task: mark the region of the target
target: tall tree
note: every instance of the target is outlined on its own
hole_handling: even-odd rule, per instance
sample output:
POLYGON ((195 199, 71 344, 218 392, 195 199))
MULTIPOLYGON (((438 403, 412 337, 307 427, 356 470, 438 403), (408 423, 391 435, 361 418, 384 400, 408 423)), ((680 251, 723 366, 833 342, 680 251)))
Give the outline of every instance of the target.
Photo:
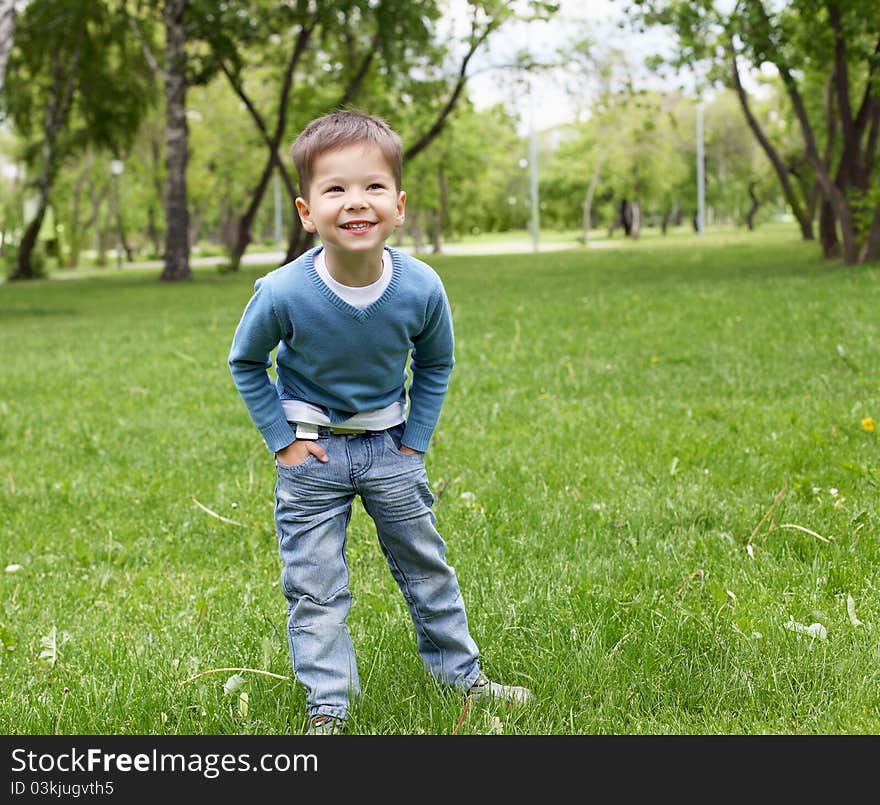
POLYGON ((188 130, 186 114, 187 70, 187 32, 185 18, 186 0, 166 0, 162 10, 165 38, 165 65, 163 71, 166 111, 165 143, 166 147, 165 238, 164 267, 160 278, 164 281, 178 281, 190 278, 189 209, 187 193, 188 130))
POLYGON ((58 172, 65 160, 92 144, 115 154, 123 153, 134 137, 142 114, 150 102, 152 87, 145 79, 138 52, 133 52, 125 18, 103 0, 31 0, 18 18, 15 41, 9 60, 5 94, 8 113, 17 133, 26 144, 24 157, 29 173, 31 187, 36 195, 36 211, 26 226, 19 246, 16 267, 9 278, 17 280, 38 276, 32 258, 58 172))
MULTIPOLYGON (((303 125, 309 116, 345 106, 363 104, 368 96, 374 109, 387 104, 391 93, 412 97, 428 86, 432 96, 424 98, 420 127, 412 132, 404 158, 409 163, 438 137, 462 97, 472 57, 513 14, 508 3, 483 0, 469 2, 469 26, 452 77, 444 72, 439 80, 433 77, 453 47, 434 41, 434 24, 442 13, 438 0, 339 0, 333 4, 293 3, 282 6, 228 2, 218 14, 218 24, 206 33, 219 67, 246 109, 268 150, 248 205, 239 218, 237 235, 230 254, 230 268, 235 270, 252 238, 251 228, 274 171, 278 171, 292 206, 299 189, 279 151, 291 117, 303 125), (272 121, 260 108, 245 78, 254 75, 254 57, 264 67, 267 57, 283 65, 274 102, 275 112, 272 121), (280 48, 265 45, 271 34, 281 32, 280 48), (316 70, 328 79, 317 86, 312 78, 316 70), (298 114, 290 115, 291 97, 296 97, 298 114), (242 33, 242 19, 250 21, 242 33)), ((294 215, 286 258, 290 260, 310 245, 310 236, 301 229, 294 215)), ((555 4, 532 1, 528 14, 534 17, 553 13, 555 4)), ((388 109, 395 123, 405 123, 397 102, 388 109)))
POLYGON ((157 0, 138 5, 130 13, 129 24, 153 72, 163 82, 165 101, 165 164, 166 170, 164 200, 165 223, 164 264, 160 279, 164 281, 178 281, 191 279, 189 231, 189 208, 187 190, 187 168, 189 156, 189 132, 187 120, 187 90, 193 86, 206 84, 216 72, 216 66, 198 46, 217 24, 218 4, 205 0, 157 0), (162 59, 157 58, 155 40, 162 38, 164 52, 162 59), (156 34, 157 26, 161 32, 161 37, 156 34))
MULTIPOLYGON (((843 260, 849 264, 880 258, 880 198, 876 192, 878 140, 880 133, 880 21, 875 0, 795 0, 770 8, 761 0, 739 0, 732 9, 721 11, 709 0, 639 0, 634 15, 643 22, 668 26, 677 33, 679 44, 678 63, 693 65, 707 60, 725 71, 749 118, 747 95, 740 77, 741 63, 755 68, 772 67, 777 74, 802 141, 803 160, 812 171, 824 199, 822 238, 841 235, 843 260), (830 95, 815 91, 816 87, 830 87, 830 95)), ((796 195, 784 168, 752 119, 748 120, 773 165, 790 202, 796 195)), ((833 253, 826 242, 825 254, 833 253)), ((794 205, 795 214, 805 214, 794 205)))

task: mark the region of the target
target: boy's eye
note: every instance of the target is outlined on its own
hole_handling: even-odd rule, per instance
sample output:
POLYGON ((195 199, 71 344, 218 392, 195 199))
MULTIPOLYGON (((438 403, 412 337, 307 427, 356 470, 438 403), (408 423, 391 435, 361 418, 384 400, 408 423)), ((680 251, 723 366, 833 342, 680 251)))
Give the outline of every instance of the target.
POLYGON ((337 185, 338 186, 334 186, 328 187, 325 191, 325 192, 330 193, 340 192, 344 192, 342 187, 337 185))
POLYGON ((376 182, 375 183, 371 183, 368 188, 369 189, 384 189, 384 184, 376 182))

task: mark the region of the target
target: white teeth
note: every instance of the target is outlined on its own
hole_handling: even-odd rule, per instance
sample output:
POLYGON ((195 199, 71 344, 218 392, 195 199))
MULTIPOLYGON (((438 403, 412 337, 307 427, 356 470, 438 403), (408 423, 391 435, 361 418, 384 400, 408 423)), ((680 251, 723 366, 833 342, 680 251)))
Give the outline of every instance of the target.
POLYGON ((349 224, 345 224, 341 226, 344 228, 356 230, 362 230, 370 227, 372 225, 369 223, 353 223, 349 224))

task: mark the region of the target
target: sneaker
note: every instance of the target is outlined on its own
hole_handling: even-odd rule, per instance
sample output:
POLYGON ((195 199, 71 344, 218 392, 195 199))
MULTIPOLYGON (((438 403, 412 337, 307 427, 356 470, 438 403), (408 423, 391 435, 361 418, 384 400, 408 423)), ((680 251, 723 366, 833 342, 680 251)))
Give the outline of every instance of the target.
POLYGON ((345 731, 345 724, 344 720, 334 716, 321 714, 312 716, 306 734, 309 735, 321 735, 340 734, 345 731))
POLYGON ((480 703, 492 700, 505 700, 508 707, 512 704, 522 705, 531 703, 535 700, 535 696, 528 688, 517 686, 508 686, 490 681, 482 671, 467 693, 473 703, 480 703))

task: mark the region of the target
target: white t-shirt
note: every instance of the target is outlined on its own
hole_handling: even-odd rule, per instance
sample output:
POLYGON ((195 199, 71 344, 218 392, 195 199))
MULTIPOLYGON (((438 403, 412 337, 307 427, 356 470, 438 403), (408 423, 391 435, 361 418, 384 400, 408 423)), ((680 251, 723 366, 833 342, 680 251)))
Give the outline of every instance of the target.
POLYGON ((335 280, 330 274, 326 264, 325 252, 321 250, 314 258, 315 269, 323 281, 335 294, 354 307, 362 309, 367 307, 382 296, 391 279, 393 271, 393 265, 391 257, 387 250, 383 250, 383 268, 382 273, 376 281, 366 286, 357 287, 344 285, 335 280))

